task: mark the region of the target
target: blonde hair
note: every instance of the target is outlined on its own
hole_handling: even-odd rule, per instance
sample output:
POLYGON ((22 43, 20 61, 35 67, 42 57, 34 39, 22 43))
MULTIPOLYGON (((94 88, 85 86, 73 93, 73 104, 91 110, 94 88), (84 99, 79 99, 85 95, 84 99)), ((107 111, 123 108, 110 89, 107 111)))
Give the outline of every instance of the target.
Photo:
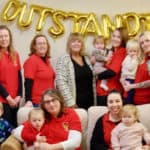
POLYGON ((146 31, 142 32, 139 36, 139 41, 140 47, 143 52, 144 53, 145 53, 142 47, 141 46, 140 38, 143 36, 145 36, 145 39, 146 37, 149 41, 150 39, 150 31, 146 31))
POLYGON ((82 46, 81 45, 80 55, 83 55, 81 56, 85 55, 85 46, 83 37, 80 33, 76 32, 75 33, 71 33, 69 36, 67 43, 67 50, 66 48, 67 52, 67 53, 71 54, 72 50, 70 47, 70 45, 73 41, 77 40, 80 41, 82 46))
POLYGON ((135 39, 132 39, 128 41, 126 45, 127 52, 131 49, 137 50, 137 54, 139 55, 137 55, 139 63, 141 63, 143 59, 144 55, 140 47, 139 42, 139 41, 135 39))
POLYGON ((31 115, 35 113, 38 114, 42 114, 43 118, 45 118, 45 114, 43 110, 40 108, 39 107, 35 108, 31 109, 31 110, 28 115, 28 119, 30 120, 31 119, 31 115))
POLYGON ((41 37, 45 38, 47 45, 47 51, 45 56, 48 57, 50 57, 50 45, 46 36, 42 34, 39 34, 35 35, 31 42, 30 47, 30 51, 29 56, 36 53, 36 51, 35 47, 37 38, 41 37))
POLYGON ((104 44, 105 45, 106 45, 106 41, 104 37, 104 36, 99 35, 95 37, 94 37, 93 41, 93 45, 99 40, 103 40, 104 44))
MULTIPOLYGON (((13 41, 12 34, 9 28, 5 25, 0 25, 0 30, 4 30, 8 31, 9 37, 9 41, 10 39, 9 44, 7 48, 8 52, 9 53, 12 60, 15 65, 17 62, 17 57, 16 59, 17 55, 16 57, 16 51, 14 49, 13 45, 13 41)), ((0 53, 0 59, 2 59, 3 55, 3 53, 0 53)), ((0 48, 1 50, 1 45, 0 48)))
POLYGON ((138 110, 136 106, 132 104, 128 104, 124 106, 123 106, 122 110, 122 114, 131 115, 131 114, 134 115, 135 119, 135 121, 138 121, 139 119, 139 114, 138 110))

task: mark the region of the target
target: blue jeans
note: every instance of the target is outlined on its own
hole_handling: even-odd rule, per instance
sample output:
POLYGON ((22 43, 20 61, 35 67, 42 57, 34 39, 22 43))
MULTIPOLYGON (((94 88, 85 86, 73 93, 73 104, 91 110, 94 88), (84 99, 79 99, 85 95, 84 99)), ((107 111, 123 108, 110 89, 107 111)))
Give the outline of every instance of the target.
MULTIPOLYGON (((134 90, 135 89, 133 89, 129 91, 127 97, 125 101, 126 104, 133 104, 134 90)), ((126 81, 127 81, 131 84, 135 83, 134 82, 134 79, 126 79, 126 81)))

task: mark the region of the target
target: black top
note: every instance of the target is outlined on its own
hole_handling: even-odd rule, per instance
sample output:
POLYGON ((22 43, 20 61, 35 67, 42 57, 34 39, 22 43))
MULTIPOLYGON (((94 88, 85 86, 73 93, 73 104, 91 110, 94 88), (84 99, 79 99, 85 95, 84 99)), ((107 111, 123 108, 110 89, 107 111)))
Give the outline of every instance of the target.
POLYGON ((84 57, 82 57, 84 64, 82 65, 80 65, 72 59, 73 64, 74 66, 75 76, 76 92, 76 102, 78 106, 79 107, 87 109, 94 104, 94 100, 93 87, 93 75, 92 71, 88 65, 85 61, 84 57))
POLYGON ((90 146, 90 150, 108 150, 110 146, 110 144, 111 144, 109 140, 111 139, 111 132, 114 127, 119 123, 121 122, 119 121, 117 122, 113 122, 109 120, 109 113, 107 113, 105 114, 98 119, 97 121, 94 129, 93 132, 91 139, 90 146), (105 140, 105 135, 108 138, 106 139, 105 140))

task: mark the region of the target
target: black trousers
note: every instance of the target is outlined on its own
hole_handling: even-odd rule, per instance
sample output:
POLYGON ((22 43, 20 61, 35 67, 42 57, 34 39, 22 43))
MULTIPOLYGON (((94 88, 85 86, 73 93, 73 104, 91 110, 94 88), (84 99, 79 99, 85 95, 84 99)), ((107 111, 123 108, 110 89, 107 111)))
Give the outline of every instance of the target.
POLYGON ((6 119, 13 127, 17 127, 17 114, 18 108, 12 108, 8 105, 10 104, 3 103, 4 112, 3 116, 5 120, 6 119))

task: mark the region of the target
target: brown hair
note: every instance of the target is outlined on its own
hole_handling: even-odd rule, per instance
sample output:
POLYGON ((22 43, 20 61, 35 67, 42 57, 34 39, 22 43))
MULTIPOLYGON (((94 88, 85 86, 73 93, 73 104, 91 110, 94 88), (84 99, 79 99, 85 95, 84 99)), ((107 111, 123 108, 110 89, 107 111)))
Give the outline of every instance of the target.
POLYGON ((62 95, 59 91, 60 90, 54 89, 48 89, 45 91, 44 92, 42 95, 41 106, 41 108, 44 110, 46 118, 49 120, 50 120, 50 115, 46 109, 45 110, 44 99, 45 95, 47 95, 56 99, 59 101, 61 106, 60 111, 58 115, 59 118, 64 112, 64 99, 62 95))
MULTIPOLYGON (((9 35, 10 40, 9 43, 10 41, 8 48, 7 47, 8 53, 10 54, 10 58, 11 57, 14 64, 16 63, 16 53, 14 49, 13 44, 12 34, 9 28, 5 25, 0 25, 0 30, 7 30, 9 35)), ((0 59, 4 56, 2 55, 4 54, 0 53, 0 59)), ((1 50, 1 46, 0 48, 1 50)))
POLYGON ((77 40, 81 42, 82 46, 81 48, 80 55, 84 55, 85 53, 85 46, 83 37, 80 33, 76 32, 75 33, 71 33, 69 36, 67 43, 67 53, 71 54, 71 50, 72 51, 70 47, 70 45, 73 41, 77 40))
POLYGON ((48 48, 46 53, 46 57, 50 57, 50 45, 46 36, 42 34, 38 34, 36 35, 35 35, 31 42, 30 47, 30 51, 29 56, 36 53, 35 44, 36 46, 36 39, 40 37, 44 37, 46 40, 47 46, 48 48))
POLYGON ((119 45, 125 47, 126 45, 127 40, 128 42, 129 37, 127 29, 124 27, 121 27, 117 28, 112 32, 117 31, 120 33, 121 41, 121 45, 119 45))

